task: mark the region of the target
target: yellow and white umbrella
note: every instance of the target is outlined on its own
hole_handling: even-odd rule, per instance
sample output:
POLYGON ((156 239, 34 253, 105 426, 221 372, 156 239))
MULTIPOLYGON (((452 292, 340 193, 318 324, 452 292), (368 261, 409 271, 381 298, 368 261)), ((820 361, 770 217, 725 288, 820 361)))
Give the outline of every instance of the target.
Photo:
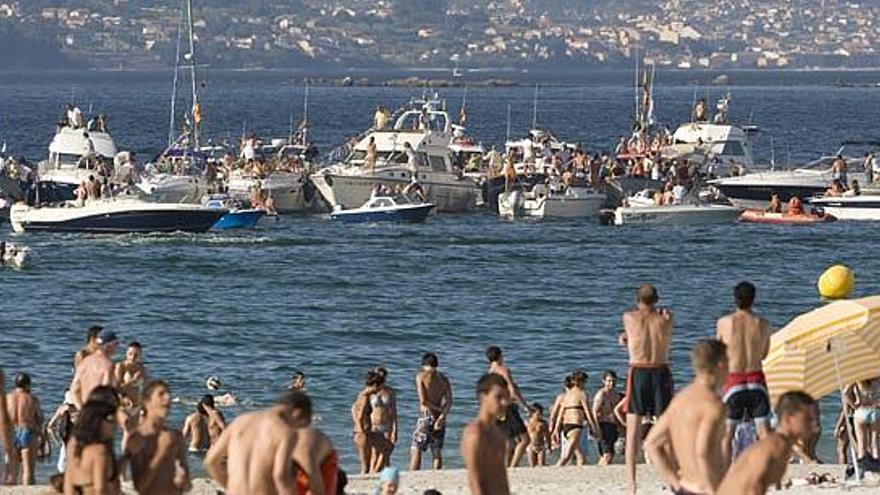
POLYGON ((860 299, 837 301, 799 316, 771 336, 769 353, 763 364, 772 403, 775 404, 779 396, 789 391, 800 390, 810 394, 817 399, 841 390, 843 386, 862 380, 880 376, 880 295, 860 299))

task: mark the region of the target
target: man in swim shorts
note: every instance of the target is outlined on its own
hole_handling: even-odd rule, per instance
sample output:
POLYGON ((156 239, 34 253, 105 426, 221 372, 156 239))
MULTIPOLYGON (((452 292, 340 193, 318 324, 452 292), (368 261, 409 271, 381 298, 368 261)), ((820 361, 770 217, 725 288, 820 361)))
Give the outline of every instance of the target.
POLYGON ((296 443, 293 449, 292 458, 295 469, 295 482, 297 495, 336 495, 339 481, 339 458, 329 438, 311 424, 311 410, 303 414, 296 429, 296 443))
POLYGON ((503 377, 494 373, 488 373, 479 380, 476 387, 479 409, 476 417, 463 429, 461 443, 461 453, 466 468, 470 493, 474 495, 508 495, 510 492, 505 459, 505 444, 509 442, 506 435, 498 425, 497 417, 507 411, 510 402, 509 385, 503 377))
MULTIPOLYGON (((25 373, 20 373, 15 378, 15 389, 6 396, 9 420, 13 434, 12 443, 14 450, 13 459, 22 466, 21 481, 23 485, 34 485, 34 467, 39 448, 41 442, 43 418, 39 401, 31 392, 31 377, 25 373)), ((16 471, 10 468, 7 472, 7 484, 16 484, 16 471)))
POLYGON ((498 346, 490 346, 485 353, 489 364, 488 373, 498 374, 506 381, 511 399, 506 411, 502 418, 498 420, 500 428, 508 437, 506 457, 508 461, 508 467, 516 467, 526 452, 530 440, 528 434, 527 427, 520 414, 519 408, 521 404, 528 409, 528 405, 515 381, 509 368, 505 366, 502 351, 498 346))
POLYGON ((623 314, 624 332, 619 335, 619 342, 628 348, 630 366, 627 378, 626 391, 626 449, 625 454, 629 493, 636 494, 636 461, 640 454, 642 439, 642 419, 661 416, 672 399, 673 391, 673 380, 668 365, 668 355, 672 330, 673 316, 667 309, 655 307, 660 298, 654 286, 647 284, 641 286, 638 291, 636 308, 623 314))
POLYGON ((767 321, 755 314, 752 310, 756 294, 756 287, 748 282, 741 282, 734 288, 734 297, 737 308, 734 312, 718 319, 716 338, 726 344, 730 370, 728 377, 724 385, 723 399, 726 405, 728 421, 725 435, 721 447, 726 467, 730 464, 733 438, 737 427, 747 416, 754 420, 758 437, 763 439, 768 433, 771 408, 766 382, 762 369, 762 362, 769 350, 771 329, 767 321))
POLYGON ((419 470, 421 466, 422 454, 430 448, 432 453, 434 469, 442 469, 442 450, 444 443, 446 428, 446 420, 452 405, 452 387, 446 375, 438 370, 439 362, 437 356, 433 353, 426 353, 422 358, 422 370, 417 374, 415 379, 419 402, 420 413, 412 439, 410 466, 410 470, 419 470))
POLYGON ((620 425, 614 413, 614 409, 622 399, 621 394, 616 390, 617 374, 611 370, 606 370, 603 375, 603 386, 594 396, 592 408, 600 429, 599 450, 600 457, 597 464, 602 465, 612 464, 614 453, 614 446, 618 439, 620 425))
POLYGON ((693 382, 678 393, 651 430, 645 442, 645 449, 656 471, 664 479, 675 495, 713 494, 724 474, 723 456, 717 447, 724 433, 725 407, 715 391, 724 383, 728 370, 726 346, 721 341, 705 339, 698 342, 691 352, 691 361, 695 376, 693 382))

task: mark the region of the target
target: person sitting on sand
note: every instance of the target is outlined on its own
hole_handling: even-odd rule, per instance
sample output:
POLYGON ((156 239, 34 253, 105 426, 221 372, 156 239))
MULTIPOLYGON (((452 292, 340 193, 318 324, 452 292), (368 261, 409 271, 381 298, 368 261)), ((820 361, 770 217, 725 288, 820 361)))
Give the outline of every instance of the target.
POLYGON ((117 386, 123 398, 122 401, 124 406, 128 409, 135 409, 140 405, 142 392, 143 388, 147 381, 147 374, 145 366, 142 360, 142 347, 140 343, 136 341, 132 341, 128 346, 126 350, 126 355, 124 360, 116 364, 115 369, 115 374, 117 386))
POLYGON ((572 374, 573 387, 567 390, 561 402, 561 412, 553 429, 561 432, 565 444, 558 460, 557 466, 565 465, 574 459, 577 465, 583 465, 587 462, 581 444, 584 427, 589 427, 592 432, 599 432, 599 427, 593 414, 589 396, 585 388, 588 375, 582 371, 577 371, 572 374))
POLYGON ((546 455, 551 443, 550 430, 549 426, 543 415, 543 407, 538 403, 533 403, 527 426, 530 439, 528 450, 530 466, 534 467, 546 465, 546 455))
POLYGON ((737 425, 744 421, 746 416, 754 421, 758 437, 763 438, 769 432, 771 408, 768 390, 762 367, 762 361, 769 351, 771 330, 769 323, 752 311, 756 294, 756 287, 748 282, 741 282, 734 288, 734 297, 737 308, 734 312, 719 319, 717 323, 716 338, 726 344, 727 348, 730 370, 727 380, 724 384, 724 399, 728 412, 728 423, 721 448, 726 467, 730 464, 733 438, 737 425))
POLYGON ((723 454, 717 447, 724 433, 725 406, 715 392, 724 382, 728 373, 727 350, 725 344, 717 340, 704 339, 698 342, 691 352, 691 361, 695 376, 692 384, 679 391, 653 427, 645 442, 645 449, 654 467, 670 487, 673 494, 681 495, 714 493, 724 473, 724 463, 723 454))
POLYGON ((439 362, 437 356, 433 353, 427 353, 421 358, 422 369, 416 376, 415 380, 419 403, 420 415, 412 439, 410 466, 410 470, 420 470, 422 454, 430 447, 433 458, 433 469, 442 469, 442 450, 445 438, 447 418, 453 404, 452 387, 446 375, 438 370, 439 362))
POLYGON ((139 495, 179 495, 191 489, 185 439, 178 430, 168 428, 167 421, 170 410, 172 396, 168 384, 160 380, 155 380, 146 384, 143 390, 143 405, 144 413, 136 429, 129 435, 124 448, 124 455, 130 462, 132 479, 139 495))
POLYGON ((207 394, 203 396, 197 405, 197 409, 195 413, 190 414, 185 420, 182 432, 184 439, 189 438, 188 448, 189 452, 198 453, 203 453, 207 451, 219 437, 226 426, 225 417, 216 409, 214 399, 212 395, 207 394))
POLYGON ((727 472, 716 491, 716 495, 765 495, 771 486, 780 486, 792 454, 792 448, 795 442, 804 440, 814 434, 818 427, 818 419, 816 413, 816 402, 810 395, 799 391, 792 391, 784 394, 779 398, 776 409, 778 424, 776 430, 754 444, 738 457, 727 472))
POLYGON ((498 417, 499 425, 509 438, 506 448, 506 457, 509 467, 516 467, 524 455, 529 442, 527 428, 521 417, 519 409, 520 404, 527 408, 528 404, 522 395, 518 386, 512 377, 512 372, 504 363, 504 359, 501 348, 494 346, 490 346, 485 353, 489 364, 488 372, 497 374, 504 378, 509 389, 509 394, 512 399, 506 412, 498 417))
POLYGON ((507 413, 511 405, 510 386, 503 376, 495 373, 489 373, 480 378, 476 387, 479 407, 477 417, 464 428, 461 443, 461 453, 466 468, 469 488, 472 495, 509 495, 510 491, 507 475, 507 465, 505 461, 505 451, 508 438, 495 419, 507 413))
MULTIPOLYGON (((35 484, 35 477, 34 468, 39 448, 42 443, 42 433, 43 417, 38 398, 31 392, 31 377, 26 373, 21 373, 15 376, 14 384, 15 388, 6 397, 8 416, 13 432, 14 464, 21 465, 21 484, 28 486, 35 484)), ((6 471, 6 481, 8 485, 16 485, 16 470, 11 468, 6 471)))
POLYGON ((294 463, 290 462, 297 439, 297 429, 308 425, 307 418, 311 417, 311 402, 305 393, 289 391, 281 396, 275 405, 263 410, 242 415, 233 421, 207 453, 203 464, 206 471, 227 494, 289 494, 295 485, 294 463))
POLYGON ((600 437, 598 441, 599 458, 598 465, 607 465, 613 462, 615 445, 619 437, 620 431, 624 423, 618 421, 614 413, 615 407, 621 402, 623 397, 616 389, 617 375, 613 370, 606 370, 603 374, 603 386, 596 394, 593 400, 592 410, 598 424, 600 437))
POLYGON ((667 309, 655 307, 660 298, 655 286, 645 284, 640 287, 637 294, 637 307, 623 314, 624 331, 619 337, 619 343, 627 346, 630 366, 627 379, 626 418, 626 460, 629 494, 636 494, 636 461, 639 456, 642 442, 643 419, 661 416, 672 399, 674 384, 668 364, 668 355, 672 332, 673 316, 667 309))

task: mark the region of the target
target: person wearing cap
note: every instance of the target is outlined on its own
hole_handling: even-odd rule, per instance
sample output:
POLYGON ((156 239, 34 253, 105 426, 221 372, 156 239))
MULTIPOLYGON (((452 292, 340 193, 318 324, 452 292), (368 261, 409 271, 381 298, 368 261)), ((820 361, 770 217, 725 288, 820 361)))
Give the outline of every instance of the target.
POLYGON ((74 368, 78 367, 81 362, 89 355, 93 353, 97 349, 98 345, 96 341, 98 336, 103 329, 103 327, 99 325, 93 325, 88 328, 86 346, 77 351, 74 357, 74 368))
POLYGON ((400 481, 400 476, 399 469, 395 467, 387 467, 381 472, 379 480, 380 483, 375 492, 376 495, 394 495, 398 492, 400 481))
POLYGON ((91 393, 96 387, 104 385, 116 387, 115 367, 112 358, 118 346, 119 338, 114 331, 103 328, 96 338, 96 350, 85 358, 77 367, 70 389, 74 403, 77 409, 81 409, 91 393))

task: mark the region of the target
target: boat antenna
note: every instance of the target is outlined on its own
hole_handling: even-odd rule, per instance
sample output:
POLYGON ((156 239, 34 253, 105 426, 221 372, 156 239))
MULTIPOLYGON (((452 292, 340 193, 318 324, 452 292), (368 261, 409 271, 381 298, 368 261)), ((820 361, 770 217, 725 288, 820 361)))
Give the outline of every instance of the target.
POLYGON ((506 142, 510 141, 511 127, 511 105, 512 104, 508 103, 507 108, 507 112, 506 133, 506 142))
POLYGON ((195 150, 199 148, 199 127, 201 120, 201 112, 198 97, 195 51, 193 9, 192 0, 186 0, 187 10, 190 65, 192 94, 192 118, 193 124, 192 128, 193 142, 192 144, 195 150))
POLYGON ((775 141, 773 137, 770 138, 770 143, 771 149, 770 151, 771 155, 770 159, 771 171, 775 171, 775 141))
POLYGON ((302 130, 303 134, 302 138, 304 146, 307 142, 307 134, 309 126, 308 119, 309 93, 310 85, 308 79, 305 80, 304 105, 304 112, 303 121, 304 125, 302 130))
POLYGON ((640 120, 639 101, 639 81, 640 71, 638 53, 638 48, 637 44, 634 48, 634 61, 635 65, 634 80, 634 104, 636 121, 638 122, 640 120))
POLYGON ((693 123, 695 118, 695 109, 697 101, 697 94, 698 88, 696 87, 695 86, 694 90, 692 103, 690 112, 691 114, 690 120, 692 124, 693 123))
POLYGON ((538 99, 539 85, 536 83, 535 87, 533 103, 533 110, 532 129, 537 129, 538 125, 538 117, 537 113, 538 109, 538 99))
POLYGON ((288 144, 293 144, 294 128, 293 117, 293 113, 292 109, 289 113, 289 131, 288 144))
POLYGON ((176 103, 180 63, 180 55, 184 17, 183 9, 181 9, 178 27, 178 33, 175 59, 174 66, 173 84, 170 108, 168 146, 170 147, 175 140, 175 136, 176 132, 175 127, 175 121, 176 103))

